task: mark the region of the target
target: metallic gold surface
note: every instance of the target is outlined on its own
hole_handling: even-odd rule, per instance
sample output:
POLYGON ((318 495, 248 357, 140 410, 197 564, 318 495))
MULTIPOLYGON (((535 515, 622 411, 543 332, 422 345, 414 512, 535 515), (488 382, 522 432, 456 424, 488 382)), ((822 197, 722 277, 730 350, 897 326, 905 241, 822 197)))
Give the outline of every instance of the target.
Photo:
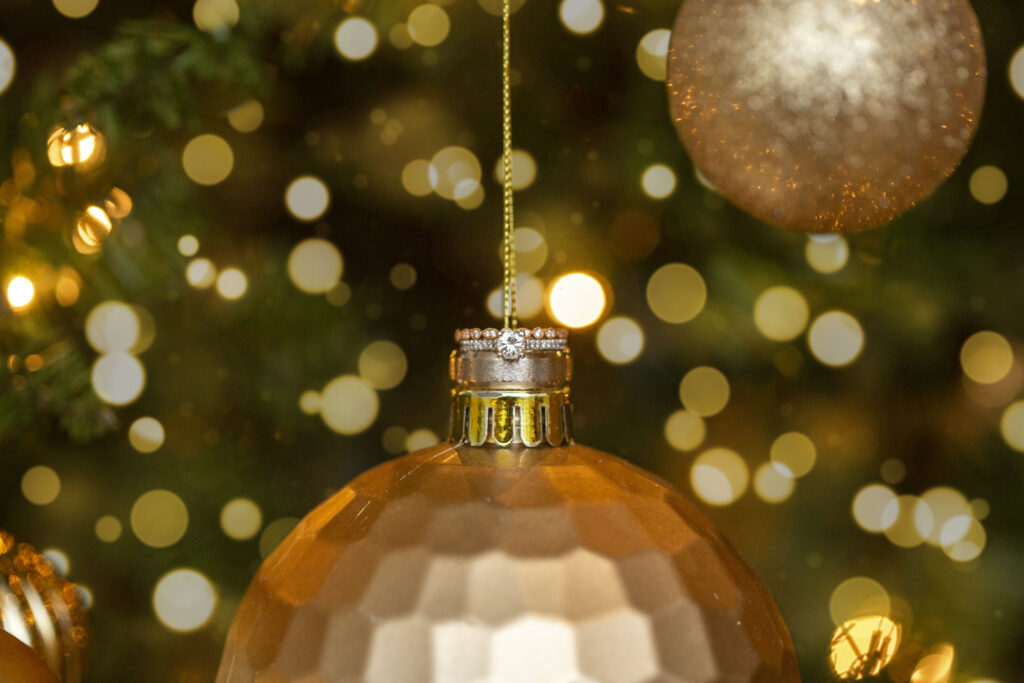
POLYGON ((0 683, 58 683, 51 671, 32 649, 13 636, 0 629, 0 683))
POLYGON ((566 388, 547 392, 483 391, 456 391, 453 396, 453 408, 449 441, 453 443, 465 442, 474 447, 490 442, 502 447, 515 443, 529 447, 544 445, 555 446, 572 443, 570 391, 566 388))
POLYGON ((0 531, 0 625, 2 629, 32 647, 62 683, 80 683, 83 679, 83 655, 87 639, 84 612, 80 604, 76 585, 56 576, 49 561, 28 544, 15 544, 10 534, 0 531))
POLYGON ((979 22, 967 0, 908 1, 904 0, 685 0, 677 17, 668 55, 668 90, 675 126, 694 163, 726 198, 760 219, 789 228, 816 232, 865 230, 892 219, 928 195, 958 166, 976 130, 983 102, 986 70, 979 22))
POLYGON ((571 377, 572 367, 570 351, 529 351, 520 359, 512 362, 504 360, 494 351, 466 351, 461 349, 452 353, 450 364, 450 376, 456 388, 475 389, 522 390, 557 389, 565 386, 571 377))

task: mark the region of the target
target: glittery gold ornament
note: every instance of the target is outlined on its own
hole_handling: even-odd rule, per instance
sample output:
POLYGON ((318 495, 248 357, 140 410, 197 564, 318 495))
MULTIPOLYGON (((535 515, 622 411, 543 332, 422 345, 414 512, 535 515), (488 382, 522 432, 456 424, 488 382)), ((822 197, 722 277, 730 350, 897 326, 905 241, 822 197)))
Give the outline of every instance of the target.
MULTIPOLYGON (((49 561, 28 544, 15 544, 10 534, 0 531, 0 625, 4 631, 31 647, 62 683, 80 683, 83 678, 83 655, 87 638, 84 613, 76 586, 56 575, 49 561)), ((4 682, 2 665, 0 667, 0 683, 4 682)), ((46 679, 26 678, 26 682, 46 679)), ((0 659, 3 659, 3 649, 0 645, 0 659)))
POLYGON ((738 681, 790 682, 799 680, 789 634, 765 586, 705 516, 664 482, 612 456, 572 442, 568 380, 571 361, 564 330, 463 330, 453 361, 452 427, 449 442, 396 459, 365 473, 313 511, 264 563, 236 613, 217 679, 218 683, 379 681, 391 683, 548 682, 738 681))
POLYGON ((851 232, 872 228, 899 215, 930 194, 955 169, 974 135, 982 107, 986 72, 981 33, 976 16, 967 0, 936 0, 924 3, 896 0, 685 0, 675 21, 668 57, 668 90, 675 126, 695 165, 726 198, 762 220, 797 230, 851 232))
POLYGON ((0 683, 57 683, 57 679, 46 665, 36 654, 33 650, 12 635, 0 630, 0 683))

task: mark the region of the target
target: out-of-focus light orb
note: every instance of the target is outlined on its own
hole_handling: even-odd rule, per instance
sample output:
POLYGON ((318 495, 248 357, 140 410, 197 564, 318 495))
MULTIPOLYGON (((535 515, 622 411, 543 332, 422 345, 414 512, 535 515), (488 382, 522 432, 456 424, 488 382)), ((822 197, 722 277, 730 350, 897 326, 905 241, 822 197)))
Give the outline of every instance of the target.
POLYGON ((240 17, 239 7, 235 0, 196 0, 193 9, 193 19, 196 27, 203 31, 211 33, 218 33, 237 25, 240 17))
POLYGON ((62 577, 66 577, 70 569, 70 560, 65 552, 55 548, 47 548, 40 553, 51 563, 56 574, 62 577))
POLYGON ((929 544, 936 546, 948 546, 960 540, 967 533, 967 525, 963 520, 973 519, 970 504, 964 495, 955 489, 944 486, 931 488, 921 495, 921 499, 931 510, 933 518, 933 529, 926 539, 929 544))
POLYGON ((462 183, 462 188, 456 187, 456 193, 455 204, 464 210, 473 210, 482 205, 485 195, 482 185, 475 181, 467 180, 462 183))
POLYGON ((645 193, 649 196, 656 199, 664 199, 673 193, 676 187, 676 176, 673 170, 665 164, 653 164, 647 167, 641 177, 641 185, 645 193))
POLYGON ((8 302, 11 308, 15 310, 20 310, 29 306, 34 298, 35 292, 35 288, 31 280, 24 276, 16 276, 10 280, 6 289, 6 294, 8 302))
POLYGON ((809 347, 813 355, 822 363, 834 367, 841 367, 851 364, 860 354, 864 345, 864 333, 858 321, 846 312, 836 310, 824 313, 815 319, 808 334, 809 347))
POLYGON ((406 164, 402 171, 401 180, 404 189, 412 195, 418 197, 427 196, 433 192, 433 187, 430 177, 430 161, 423 159, 416 159, 406 164))
POLYGON ((992 384, 1005 378, 1012 368, 1014 360, 1012 347, 1005 337, 995 332, 986 330, 975 333, 966 340, 961 348, 960 361, 965 375, 973 381, 984 384, 992 384))
POLYGON ((0 39, 0 95, 8 89, 14 78, 16 71, 16 60, 13 52, 10 47, 4 40, 0 39))
MULTIPOLYGON (((103 159, 105 150, 105 138, 91 124, 86 122, 73 127, 69 130, 63 127, 57 126, 51 132, 47 140, 47 157, 53 167, 71 166, 84 170, 92 167, 103 159)), ((117 194, 127 198, 126 193, 114 187, 118 190, 117 194)))
MULTIPOLYGON (((962 521, 965 528, 960 538, 947 545, 943 543, 943 549, 949 558, 957 562, 969 562, 977 558, 984 549, 987 539, 987 535, 984 528, 978 520, 972 517, 964 519, 953 518, 958 522, 962 521)), ((949 534, 953 536, 960 535, 962 530, 958 529, 949 534)))
POLYGON ((698 366, 687 372, 680 383, 679 394, 682 403, 685 408, 696 415, 703 417, 715 416, 726 407, 730 396, 730 388, 728 380, 722 372, 711 366, 698 366))
POLYGON ((636 61, 642 73, 653 80, 658 81, 664 81, 666 77, 667 61, 667 54, 669 46, 671 31, 663 28, 653 30, 644 35, 638 44, 636 52, 636 61))
POLYGON ((217 271, 215 266, 209 259, 203 258, 196 258, 189 262, 186 268, 185 274, 187 282, 193 287, 199 289, 206 289, 212 286, 216 282, 217 271))
MULTIPOLYGON (((524 319, 528 319, 540 313, 544 306, 544 285, 540 280, 530 274, 519 274, 516 279, 517 307, 519 316, 524 319)), ((502 287, 498 287, 491 291, 487 300, 488 311, 496 318, 502 318, 504 302, 502 287)))
POLYGON ((634 361, 640 354, 644 346, 644 334, 642 329, 636 321, 627 317, 617 317, 606 320, 599 328, 596 341, 599 353, 608 361, 614 364, 625 364, 634 361))
POLYGON ((441 197, 451 200, 465 200, 474 195, 480 188, 482 170, 478 158, 468 149, 458 146, 451 146, 440 149, 430 160, 428 168, 428 176, 432 189, 441 197))
POLYGON ((259 551, 262 558, 266 557, 275 550, 300 521, 297 517, 285 517, 273 521, 265 527, 260 537, 259 544, 259 551))
POLYGON ((113 222, 105 210, 99 206, 91 205, 81 214, 76 223, 72 241, 79 252, 85 254, 97 252, 113 230, 113 222))
POLYGON ((399 263, 392 268, 389 275, 389 280, 396 289, 404 291, 410 289, 416 284, 417 278, 417 271, 411 264, 405 263, 399 263))
POLYGON ((141 323, 135 310, 129 305, 119 301, 106 301, 93 308, 87 316, 85 324, 85 334, 90 345, 97 351, 101 353, 124 352, 130 351, 140 339, 141 323))
POLYGON ((413 40, 409 34, 407 25, 404 23, 397 23, 392 26, 388 33, 388 38, 391 44, 395 47, 402 50, 407 49, 413 45, 413 40))
POLYGON ((596 322, 604 312, 606 301, 604 289, 597 279, 587 273, 575 272, 563 275, 556 279, 551 286, 547 298, 550 313, 557 321, 571 328, 580 328, 588 326, 596 322))
POLYGON ((701 500, 712 505, 725 506, 737 501, 746 490, 749 479, 749 472, 745 461, 734 451, 724 448, 712 448, 702 453, 695 459, 690 472, 690 482, 694 491, 701 500))
POLYGON ((153 609, 160 622, 170 630, 178 632, 191 632, 203 627, 210 620, 217 604, 217 594, 213 585, 206 576, 193 569, 176 569, 164 575, 157 583, 152 596, 153 609))
POLYGON ((324 182, 315 176, 305 175, 297 178, 290 183, 285 192, 285 203, 288 210, 297 219, 305 221, 312 221, 321 217, 328 208, 330 201, 330 191, 324 182))
POLYGON ((77 271, 69 266, 64 266, 60 269, 55 289, 55 297, 59 305, 63 307, 68 307, 73 305, 77 302, 81 292, 82 281, 80 276, 77 271))
POLYGON ((129 405, 140 396, 145 385, 145 370, 141 362, 131 354, 123 352, 115 352, 100 356, 93 365, 91 375, 92 387, 98 397, 106 403, 117 406, 129 405))
POLYGON ((307 390, 300 395, 299 402, 300 410, 307 415, 314 415, 320 413, 322 406, 322 401, 319 392, 312 390, 307 390))
POLYGON ((95 10, 100 0, 53 0, 53 4, 57 11, 66 17, 74 19, 82 18, 87 16, 95 10))
POLYGON ((932 533, 934 526, 934 516, 928 504, 916 496, 910 495, 901 495, 889 502, 883 512, 883 522, 886 526, 884 532, 886 536, 893 544, 903 548, 915 547, 923 543, 932 533), (896 520, 890 524, 889 520, 896 520))
POLYGON ((884 616, 868 615, 848 620, 838 626, 833 635, 830 645, 830 663, 833 671, 840 680, 858 680, 868 676, 878 675, 892 660, 901 642, 902 629, 899 624, 884 616))
POLYGON ((706 427, 703 419, 687 410, 683 409, 674 412, 666 421, 664 429, 665 437, 670 446, 679 451, 690 451, 700 446, 703 442, 706 435, 706 427))
POLYGON ((450 20, 446 11, 438 5, 430 3, 424 3, 412 10, 407 21, 407 29, 410 36, 415 43, 425 47, 434 47, 444 41, 450 32, 450 20))
POLYGON ((218 135, 212 134, 202 134, 192 139, 186 146, 183 152, 182 159, 183 168, 190 179, 200 185, 209 186, 216 185, 224 181, 231 173, 234 163, 234 154, 228 142, 218 135))
POLYGON ((337 27, 334 34, 334 44, 339 54, 348 60, 355 61, 366 59, 375 51, 378 43, 378 35, 375 26, 369 21, 361 17, 349 17, 342 21, 337 27))
POLYGON ((1000 430, 1004 440, 1010 447, 1020 452, 1024 452, 1024 400, 1018 400, 1008 406, 1003 412, 1000 423, 1000 430))
POLYGON ((357 434, 369 428, 377 417, 379 406, 377 395, 372 386, 361 377, 347 375, 336 378, 326 385, 321 393, 321 416, 326 425, 335 432, 347 435, 357 434))
POLYGON ((261 510, 255 502, 246 498, 236 498, 225 504, 220 513, 220 524, 224 533, 231 539, 242 541, 254 538, 260 531, 263 519, 261 510))
POLYGON ((1012 87, 1018 96, 1024 99, 1024 46, 1020 46, 1015 52, 1010 61, 1008 72, 1009 79, 1012 87))
POLYGON ((299 243, 290 253, 287 264, 288 273, 294 285, 302 291, 311 294, 320 294, 329 291, 339 282, 343 268, 342 255, 335 245, 325 239, 317 238, 310 238, 299 243))
POLYGON ((910 683, 949 683, 953 672, 953 665, 955 654, 953 646, 947 643, 942 643, 934 648, 926 655, 920 659, 910 677, 910 683))
MULTIPOLYGON (((500 17, 502 14, 502 0, 478 0, 478 4, 488 13, 494 16, 500 17)), ((525 0, 512 0, 510 4, 510 12, 514 14, 516 12, 523 6, 525 0)))
POLYGON ((880 468, 880 474, 884 482, 891 484, 898 484, 906 477, 906 467, 900 459, 890 458, 883 462, 880 468))
POLYGON ((199 240, 193 235, 187 234, 180 237, 177 243, 177 248, 180 254, 186 257, 192 257, 198 252, 200 245, 199 240))
POLYGON ((94 529, 95 534, 99 540, 105 543, 112 543, 118 540, 121 536, 123 532, 123 526, 119 519, 110 515, 106 515, 99 518, 96 523, 94 529))
POLYGON ((548 259, 548 245, 543 235, 535 229, 527 227, 515 228, 514 236, 517 259, 517 272, 531 274, 541 269, 548 259))
POLYGON ((394 455, 404 454, 407 450, 406 445, 409 434, 405 428, 395 425, 385 429, 381 436, 381 442, 384 449, 387 453, 394 455))
POLYGON ((246 275, 240 269, 234 268, 229 268, 222 271, 218 276, 216 282, 216 287, 219 294, 224 298, 230 300, 236 300, 242 297, 247 290, 248 282, 246 275))
POLYGON ((763 463, 755 472, 753 485, 756 494, 763 500, 770 503, 781 503, 788 499, 793 493, 795 486, 795 480, 779 471, 772 463, 763 463))
POLYGON ((873 618, 884 617, 889 618, 891 610, 891 599, 889 594, 883 586, 873 579, 862 576, 855 576, 842 581, 832 592, 829 602, 829 613, 834 624, 838 626, 849 620, 864 616, 873 618))
POLYGON ((815 270, 824 274, 831 274, 839 271, 846 265, 849 255, 849 246, 844 237, 829 235, 834 239, 816 239, 814 235, 807 242, 805 246, 805 257, 809 265, 815 270))
POLYGON ((646 289, 646 299, 653 313, 662 320, 669 323, 684 323, 694 319, 703 309, 708 295, 704 280, 698 271, 688 265, 681 263, 669 263, 656 270, 649 280, 646 289))
POLYGON ((405 442, 405 451, 412 452, 428 448, 440 442, 439 438, 433 431, 424 428, 415 430, 407 435, 405 442))
POLYGON ((897 500, 897 495, 890 487, 879 484, 871 484, 860 489, 854 497, 852 504, 852 512, 855 522, 864 530, 874 533, 881 533, 896 523, 899 511, 897 506, 894 514, 890 504, 897 500))
POLYGON ((255 99, 250 99, 236 106, 227 113, 227 118, 229 123, 236 131, 244 133, 255 132, 262 124, 265 117, 264 109, 261 103, 255 99))
POLYGON ((180 497, 168 490, 156 489, 145 493, 138 498, 131 509, 130 516, 131 528, 140 541, 146 545, 155 548, 165 548, 174 545, 183 537, 187 530, 189 519, 187 507, 180 497))
POLYGON ((800 292, 787 286, 774 286, 763 291, 755 302, 753 315, 755 324, 760 333, 767 338, 776 341, 789 341, 799 336, 805 330, 809 317, 809 309, 806 300, 800 292))
POLYGON ((581 35, 585 35, 593 32, 600 26, 604 18, 605 10, 601 0, 562 0, 559 9, 559 16, 563 24, 569 31, 581 35))
POLYGON ((971 514, 979 521, 987 518, 991 511, 989 503, 984 498, 976 498, 970 501, 971 514))
POLYGON ((969 188, 974 199, 981 203, 989 205, 997 203, 1002 200, 1008 190, 1008 181, 1004 172, 996 166, 986 165, 978 168, 972 174, 969 181, 969 188))
POLYGON ((157 419, 150 417, 142 417, 135 420, 129 428, 128 436, 131 446, 140 453, 153 453, 161 447, 165 439, 165 431, 163 426, 157 419))
POLYGON ((57 472, 48 466, 38 465, 32 467, 24 473, 21 482, 21 488, 24 498, 35 505, 42 506, 51 504, 59 495, 61 488, 61 482, 57 472))
MULTIPOLYGON (((521 190, 527 188, 534 182, 537 172, 537 165, 532 155, 527 151, 520 149, 515 149, 512 153, 511 165, 512 185, 514 190, 521 190)), ((504 171, 503 158, 499 157, 494 168, 494 177, 497 182, 504 183, 504 171)))
POLYGON ((817 454, 815 445, 809 437, 802 433, 793 431, 780 435, 773 443, 770 449, 770 456, 771 464, 784 476, 792 478, 799 478, 810 472, 815 463, 817 454))
POLYGON ((382 340, 371 343, 363 349, 358 360, 359 375, 373 388, 379 390, 391 389, 401 383, 406 376, 408 365, 406 356, 401 347, 391 341, 382 340))

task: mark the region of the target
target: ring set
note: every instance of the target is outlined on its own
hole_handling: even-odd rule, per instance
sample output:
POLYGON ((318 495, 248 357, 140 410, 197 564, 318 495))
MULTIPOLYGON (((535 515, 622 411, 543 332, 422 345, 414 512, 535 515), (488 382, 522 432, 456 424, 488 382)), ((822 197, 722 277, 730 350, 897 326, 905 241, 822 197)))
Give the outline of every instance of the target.
POLYGON ((568 331, 564 329, 539 327, 530 329, 512 329, 506 328, 499 330, 492 328, 481 329, 477 328, 458 330, 454 336, 460 344, 460 348, 465 351, 495 351, 504 360, 518 360, 525 356, 526 351, 560 351, 568 349, 568 331))

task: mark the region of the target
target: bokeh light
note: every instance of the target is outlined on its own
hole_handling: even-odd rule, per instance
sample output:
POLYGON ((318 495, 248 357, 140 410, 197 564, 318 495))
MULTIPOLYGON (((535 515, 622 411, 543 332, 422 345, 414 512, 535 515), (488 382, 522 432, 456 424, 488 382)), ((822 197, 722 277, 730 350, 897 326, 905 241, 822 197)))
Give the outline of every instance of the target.
POLYGON ((451 200, 467 200, 479 191, 483 192, 480 185, 482 171, 478 158, 468 149, 458 146, 451 146, 440 149, 431 159, 428 166, 428 178, 432 188, 439 196, 451 200))
POLYGON ((653 80, 662 81, 666 80, 667 56, 671 33, 669 29, 662 28, 650 31, 642 37, 638 44, 636 52, 636 61, 642 73, 653 80))
POLYGON ((730 388, 728 380, 722 372, 711 366, 699 366, 692 369, 685 374, 680 384, 679 395, 683 405, 686 409, 698 416, 706 417, 715 415, 723 410, 727 404, 730 396, 730 388))
POLYGON ((309 415, 314 415, 319 413, 322 407, 321 397, 318 391, 308 390, 302 393, 299 398, 299 405, 302 412, 309 415))
POLYGON ((389 280, 396 289, 404 291, 412 288, 415 284, 417 280, 417 273, 415 268, 411 265, 407 263, 399 263, 392 268, 389 275, 389 280))
POLYGON ((759 498, 770 503, 781 503, 788 499, 792 494, 795 488, 795 482, 793 478, 784 474, 771 463, 763 463, 755 472, 753 484, 754 489, 759 498))
POLYGON ((815 270, 824 274, 836 273, 846 265, 849 255, 849 247, 845 238, 838 235, 830 234, 828 235, 810 235, 805 247, 805 257, 809 265, 815 270))
POLYGON ((664 199, 673 193, 676 187, 676 177, 674 171, 666 165, 662 164, 654 164, 647 167, 642 176, 641 181, 642 188, 647 195, 656 199, 664 199))
POLYGON ((111 405, 122 406, 133 402, 140 396, 145 384, 145 371, 140 361, 130 354, 123 352, 115 352, 100 356, 92 366, 91 381, 93 389, 100 399, 111 405))
POLYGON ((604 19, 605 9, 601 0, 562 0, 559 9, 559 16, 564 26, 570 31, 577 34, 584 35, 591 33, 599 27, 604 19))
POLYGON ((409 433, 405 428, 394 424, 383 431, 381 437, 381 442, 382 446, 386 452, 392 455, 398 455, 406 452, 406 444, 409 433))
POLYGON ((1008 406, 1004 411, 1001 417, 1000 426, 1000 430, 1004 440, 1010 447, 1020 452, 1024 452, 1024 401, 1018 400, 1008 406))
POLYGON ((433 185, 430 178, 430 161, 423 159, 416 159, 407 163, 404 167, 401 176, 401 181, 405 190, 415 197, 421 197, 429 195, 433 192, 433 185))
POLYGON ((85 331, 87 341, 99 353, 127 352, 133 349, 139 340, 141 331, 141 322, 135 310, 129 305, 119 301, 106 301, 94 307, 86 318, 85 331))
POLYGON ((831 594, 829 601, 829 613, 833 622, 837 626, 857 617, 889 617, 891 612, 891 598, 887 590, 878 582, 868 577, 862 576, 856 576, 847 579, 838 584, 831 594))
POLYGON ((192 257, 198 252, 200 245, 199 240, 193 235, 187 234, 180 237, 177 243, 177 248, 180 254, 187 257, 192 257))
POLYGON ((297 525, 300 520, 294 517, 284 517, 273 521, 266 526, 260 536, 259 545, 260 556, 264 558, 271 554, 297 525))
POLYGON ((0 39, 0 94, 5 92, 13 81, 16 71, 16 60, 13 52, 10 47, 4 40, 0 39))
POLYGON ((373 53, 378 43, 378 36, 375 26, 369 21, 361 17, 349 17, 341 22, 337 27, 334 34, 334 44, 339 54, 348 60, 357 61, 365 59, 373 53))
POLYGON ((984 528, 978 520, 972 517, 968 518, 959 517, 951 519, 946 526, 952 526, 950 522, 956 523, 963 522, 962 532, 959 528, 954 532, 953 536, 961 536, 950 544, 943 544, 943 549, 949 558, 957 562, 969 562, 977 558, 984 549, 987 539, 987 535, 984 528))
POLYGON ((813 355, 822 363, 834 367, 841 367, 852 363, 860 354, 864 345, 864 334, 860 325, 854 317, 844 311, 829 311, 817 317, 812 324, 808 334, 809 347, 813 355))
POLYGON ((995 332, 986 330, 978 332, 970 336, 961 347, 960 358, 961 365, 966 376, 977 383, 992 384, 1005 378, 1013 366, 1014 358, 1012 347, 1005 337, 995 332))
POLYGON ((194 182, 201 185, 208 186, 216 185, 224 181, 230 174, 234 165, 234 155, 230 146, 222 137, 212 134, 202 134, 192 139, 186 146, 182 155, 182 162, 186 175, 194 182))
POLYGON ((24 276, 16 276, 9 281, 6 290, 6 294, 8 302, 11 308, 15 310, 20 310, 28 307, 31 303, 35 294, 35 288, 31 280, 24 276))
POLYGON ((785 286, 775 286, 762 291, 755 303, 753 315, 755 324, 760 333, 769 339, 776 341, 789 341, 799 336, 806 328, 809 317, 809 309, 805 298, 795 289, 785 286))
POLYGON ((953 665, 955 657, 955 651, 952 645, 943 643, 930 649, 929 653, 919 660, 910 677, 910 683, 949 683, 953 672, 953 665))
POLYGON ((770 459, 772 464, 782 475, 792 478, 799 478, 810 472, 815 463, 817 454, 815 445, 809 437, 802 433, 793 431, 780 435, 772 444, 770 451, 770 459))
POLYGON ((182 568, 174 570, 164 575, 157 583, 153 592, 152 603, 155 614, 161 623, 170 630, 178 632, 191 632, 203 627, 210 620, 217 604, 217 595, 213 585, 205 575, 193 569, 182 568))
POLYGON ((156 489, 145 493, 138 498, 131 509, 130 516, 131 527, 136 536, 143 544, 155 548, 169 547, 181 540, 187 530, 189 519, 187 507, 179 496, 168 490, 156 489))
POLYGON ((110 515, 106 515, 98 519, 94 527, 95 534, 99 540, 105 543, 112 543, 118 540, 121 536, 123 532, 123 525, 119 519, 110 515))
POLYGON ((902 629, 899 624, 884 616, 874 615, 867 615, 848 620, 838 626, 833 635, 830 646, 830 663, 834 673, 842 680, 858 680, 868 676, 878 675, 892 660, 901 642, 902 629))
POLYGON ((636 321, 627 317, 615 317, 605 321, 598 330, 597 339, 597 347, 600 354, 608 361, 614 364, 624 364, 632 362, 639 356, 644 346, 644 334, 642 329, 636 321))
POLYGON ((223 531, 229 538, 241 541, 253 538, 259 533, 262 526, 262 512, 255 502, 246 498, 236 498, 225 504, 220 513, 220 524, 223 531))
POLYGON ((649 279, 646 290, 646 299, 653 313, 662 320, 669 323, 685 323, 696 317, 703 309, 706 301, 707 291, 705 283, 699 272, 690 266, 682 263, 670 263, 659 268, 649 279))
POLYGON ((79 253, 93 253, 100 248, 113 229, 113 222, 105 210, 99 206, 91 205, 81 214, 76 223, 73 241, 79 253))
POLYGON ((549 290, 547 298, 550 313, 557 321, 569 327, 578 328, 589 326, 599 319, 605 308, 606 298, 604 290, 600 282, 592 276, 581 272, 564 274, 553 282, 549 290))
POLYGON ((361 377, 347 375, 336 378, 326 385, 321 393, 321 416, 326 425, 335 432, 347 435, 359 433, 369 428, 377 417, 379 406, 377 395, 372 386, 361 377))
MULTIPOLYGON (((516 282, 517 310, 520 318, 528 319, 540 313, 544 306, 544 285, 539 279, 526 273, 517 275, 516 282)), ((499 319, 503 317, 504 297, 503 287, 497 287, 488 295, 487 304, 488 310, 492 316, 499 319)))
POLYGON ((363 349, 359 357, 358 363, 359 373, 363 380, 373 388, 379 390, 391 389, 401 383, 405 377, 408 367, 406 356, 401 347, 390 341, 381 340, 373 342, 363 349))
POLYGON ((739 499, 746 490, 750 475, 745 461, 734 451, 724 448, 712 448, 702 453, 695 459, 690 472, 690 482, 694 491, 701 500, 712 505, 721 506, 729 505, 739 499))
POLYGON ((962 493, 950 487, 941 486, 932 488, 921 495, 922 502, 928 506, 932 514, 933 520, 932 531, 926 538, 927 542, 934 546, 950 546, 963 538, 967 533, 972 514, 970 504, 962 493))
POLYGON ((932 533, 934 526, 934 516, 928 504, 916 496, 905 494, 888 503, 883 513, 883 522, 886 526, 884 532, 887 538, 894 544, 903 548, 915 547, 923 543, 932 533), (888 524, 891 519, 895 519, 894 523, 888 524))
POLYGON ((517 272, 525 274, 535 273, 543 267, 548 257, 548 247, 546 239, 539 231, 528 227, 519 227, 514 232, 514 237, 517 260, 517 272))
MULTIPOLYGON (((532 155, 527 151, 520 149, 513 149, 511 163, 513 189, 520 190, 527 188, 534 182, 537 172, 537 165, 532 155)), ((499 157, 494 168, 494 177, 497 182, 503 183, 504 179, 503 157, 499 157)))
POLYGON ((41 553, 51 564, 56 574, 62 577, 66 577, 70 570, 70 560, 66 553, 59 549, 55 548, 43 549, 41 553))
POLYGON ((341 252, 330 242, 320 238, 311 238, 299 243, 290 253, 287 264, 288 273, 294 285, 303 292, 314 294, 325 293, 337 284, 342 274, 343 262, 341 252))
POLYGON ((76 270, 68 266, 61 266, 54 292, 58 304, 63 307, 68 307, 73 305, 77 302, 81 292, 82 282, 81 277, 76 270))
POLYGON ((900 459, 890 458, 883 462, 880 468, 880 474, 884 482, 891 484, 898 484, 905 478, 906 472, 906 468, 904 464, 900 459))
POLYGON ((405 451, 412 452, 435 446, 440 441, 438 437, 433 431, 424 428, 415 430, 407 435, 405 442, 405 451))
POLYGON ((297 178, 290 183, 285 192, 285 201, 288 211, 299 220, 310 221, 318 219, 326 212, 330 202, 330 193, 325 183, 315 176, 305 175, 297 178))
POLYGON ((1019 97, 1024 98, 1024 46, 1020 46, 1013 55, 1010 61, 1008 72, 1009 79, 1012 87, 1019 97))
POLYGON ((248 280, 244 273, 239 268, 229 268, 222 271, 218 276, 216 282, 216 287, 219 294, 224 298, 230 300, 236 300, 242 297, 246 292, 248 285, 248 280))
POLYGON ((990 165, 980 167, 973 172, 969 181, 969 189, 974 199, 983 204, 989 205, 997 203, 1002 200, 1008 189, 1008 181, 1006 175, 1000 168, 990 165))
POLYGON ((690 451, 698 447, 703 443, 706 433, 706 427, 703 419, 687 410, 683 409, 673 412, 666 421, 664 431, 667 442, 675 449, 681 451, 690 451))
POLYGON ((217 271, 215 266, 209 259, 203 258, 192 259, 186 267, 185 274, 187 282, 193 287, 199 289, 206 289, 212 286, 216 282, 217 271))
POLYGON ((254 132, 262 125, 265 115, 264 109, 261 103, 255 99, 250 99, 235 107, 227 113, 227 118, 229 123, 236 131, 244 133, 254 132))
POLYGON ((413 9, 407 20, 407 30, 412 40, 419 45, 426 47, 433 47, 443 42, 450 32, 450 20, 446 11, 436 4, 424 3, 413 9))
POLYGON ((129 442, 134 449, 141 453, 153 453, 161 447, 165 439, 165 431, 163 425, 156 419, 152 417, 142 417, 135 420, 131 425, 128 432, 129 442))
POLYGON ((76 19, 86 17, 95 10, 100 0, 53 0, 53 5, 59 13, 68 18, 76 19))
POLYGON ((193 21, 200 30, 212 33, 221 32, 234 26, 238 23, 240 16, 239 7, 235 0, 196 0, 193 9, 193 21))
POLYGON ((861 488, 854 497, 852 504, 852 512, 854 520, 864 530, 874 533, 881 533, 896 523, 898 515, 898 507, 894 508, 889 505, 896 502, 897 495, 890 487, 879 484, 872 484, 861 488))
POLYGON ((39 506, 49 505, 55 501, 59 495, 61 488, 61 482, 57 472, 48 466, 38 465, 32 467, 24 473, 21 482, 21 489, 24 496, 29 502, 39 506))

